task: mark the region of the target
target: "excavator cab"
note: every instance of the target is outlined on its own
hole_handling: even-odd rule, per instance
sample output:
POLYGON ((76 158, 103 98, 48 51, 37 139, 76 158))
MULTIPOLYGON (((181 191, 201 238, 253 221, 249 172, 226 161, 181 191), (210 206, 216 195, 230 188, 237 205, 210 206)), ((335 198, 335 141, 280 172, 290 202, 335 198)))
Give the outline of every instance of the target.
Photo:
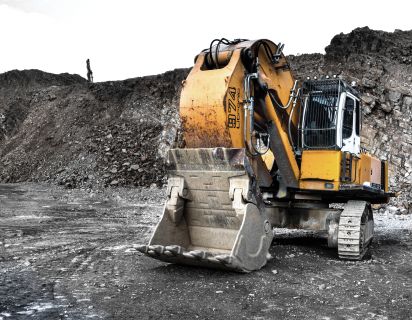
POLYGON ((360 133, 361 119, 360 100, 357 91, 341 79, 325 79, 321 80, 308 80, 302 83, 302 92, 304 104, 300 122, 302 124, 300 130, 300 150, 339 150, 358 155, 360 154, 360 133))

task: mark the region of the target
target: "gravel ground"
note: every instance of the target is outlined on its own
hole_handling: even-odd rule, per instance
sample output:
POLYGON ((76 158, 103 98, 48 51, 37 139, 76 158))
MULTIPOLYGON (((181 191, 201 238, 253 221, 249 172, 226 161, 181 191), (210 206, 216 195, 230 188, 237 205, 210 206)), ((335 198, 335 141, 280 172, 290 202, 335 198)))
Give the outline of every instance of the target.
POLYGON ((338 260, 336 252, 327 248, 321 240, 303 237, 299 232, 277 232, 271 251, 275 258, 262 270, 249 274, 240 274, 166 264, 141 255, 132 249, 133 244, 146 242, 162 210, 165 190, 156 188, 108 189, 99 193, 71 190, 39 184, 0 184, 0 320, 17 319, 231 319, 239 318, 258 319, 411 319, 412 315, 412 215, 397 216, 389 213, 375 214, 376 234, 370 259, 360 262, 346 262, 338 260))

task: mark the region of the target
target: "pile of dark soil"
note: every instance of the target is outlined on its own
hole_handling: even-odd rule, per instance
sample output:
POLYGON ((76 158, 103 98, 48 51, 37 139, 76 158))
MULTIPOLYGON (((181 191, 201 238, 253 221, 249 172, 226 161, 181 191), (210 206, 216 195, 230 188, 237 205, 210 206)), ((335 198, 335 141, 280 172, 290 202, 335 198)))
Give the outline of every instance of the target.
POLYGON ((5 182, 38 181, 47 181, 73 187, 90 187, 113 185, 139 185, 162 184, 165 180, 164 163, 163 158, 166 150, 173 144, 179 125, 177 109, 180 84, 187 74, 187 70, 176 70, 159 75, 122 81, 89 84, 78 75, 54 75, 35 70, 6 72, 0 76, 0 156, 2 165, 0 169, 0 181, 5 182))
MULTIPOLYGON (((164 157, 167 151, 174 143, 180 126, 177 109, 181 84, 189 69, 179 69, 159 75, 112 82, 89 84, 81 76, 65 74, 55 75, 36 70, 12 71, 0 75, 0 182, 43 181, 62 184, 68 187, 94 188, 111 185, 161 185, 165 182, 164 157)), ((335 36, 326 50, 326 54, 308 54, 288 57, 297 78, 331 76, 335 74, 349 81, 357 81, 364 105, 364 124, 362 132, 363 143, 370 152, 390 162, 392 190, 402 192, 395 202, 404 212, 412 211, 412 162, 411 158, 412 144, 410 120, 412 111, 412 31, 396 31, 392 33, 371 30, 366 27, 357 29, 350 33, 335 36)))

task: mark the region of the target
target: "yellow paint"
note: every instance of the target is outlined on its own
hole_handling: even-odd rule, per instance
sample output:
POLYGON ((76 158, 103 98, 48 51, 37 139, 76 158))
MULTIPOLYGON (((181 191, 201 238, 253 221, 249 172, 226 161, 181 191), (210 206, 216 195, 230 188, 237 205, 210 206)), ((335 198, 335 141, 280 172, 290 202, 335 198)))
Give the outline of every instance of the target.
POLYGON ((301 173, 300 180, 315 180, 336 181, 340 180, 342 152, 341 151, 331 150, 305 150, 302 154, 301 173))
MULTIPOLYGON (((206 53, 202 52, 198 56, 194 66, 183 84, 180 101, 180 114, 184 129, 184 138, 187 148, 224 147, 243 148, 245 145, 243 140, 244 104, 244 92, 243 83, 246 71, 241 60, 241 51, 247 48, 254 50, 255 41, 246 41, 230 47, 231 54, 220 52, 219 61, 223 62, 229 60, 228 64, 222 68, 209 70, 205 67, 206 53)), ((293 86, 294 80, 290 70, 277 70, 268 59, 262 46, 260 47, 259 56, 260 67, 258 72, 260 76, 267 84, 269 89, 275 89, 282 103, 286 104, 289 98, 290 90, 293 86)), ((269 120, 278 119, 276 115, 271 104, 267 109, 271 111, 269 120)), ((294 113, 293 122, 297 127, 298 117, 298 112, 294 113)), ((266 40, 275 53, 277 46, 271 42, 266 40)), ((279 64, 282 65, 286 64, 286 60, 283 56, 279 64)), ((286 112, 290 113, 291 107, 286 112)))
POLYGON ((388 192, 389 190, 389 165, 388 161, 384 160, 386 161, 383 161, 382 165, 386 166, 385 167, 384 173, 385 175, 385 192, 388 192))
MULTIPOLYGON (((228 147, 244 147, 239 138, 232 142, 227 122, 227 117, 224 104, 226 95, 228 88, 228 82, 234 70, 240 69, 239 72, 244 69, 239 59, 234 59, 225 68, 214 70, 201 70, 205 58, 204 54, 198 57, 195 65, 185 81, 183 83, 183 87, 180 99, 180 114, 184 130, 184 138, 187 148, 228 147)), ((243 116, 240 120, 239 127, 243 124, 243 116)))
POLYGON ((299 186, 301 189, 312 190, 317 190, 334 191, 338 191, 340 186, 339 182, 330 182, 322 180, 300 180, 299 182, 299 186), (327 188, 325 187, 325 183, 333 184, 333 188, 327 188))
POLYGON ((381 165, 385 165, 385 171, 384 169, 385 179, 385 192, 388 192, 389 188, 389 183, 388 178, 389 180, 388 175, 389 165, 387 161, 384 161, 384 164, 381 165))
POLYGON ((353 157, 352 159, 351 176, 351 181, 348 183, 355 184, 359 184, 360 178, 360 167, 361 159, 357 157, 353 157))
MULTIPOLYGON (((360 155, 359 176, 359 181, 357 181, 359 184, 370 183, 381 185, 381 161, 375 157, 365 153, 360 155)), ((387 173, 386 176, 387 178, 387 173)))

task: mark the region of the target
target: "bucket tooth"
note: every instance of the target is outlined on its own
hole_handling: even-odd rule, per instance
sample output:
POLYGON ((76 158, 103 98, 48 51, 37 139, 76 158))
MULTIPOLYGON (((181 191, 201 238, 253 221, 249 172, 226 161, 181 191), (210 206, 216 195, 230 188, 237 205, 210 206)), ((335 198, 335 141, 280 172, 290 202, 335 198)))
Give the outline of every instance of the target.
POLYGON ((165 249, 166 250, 170 252, 174 255, 179 255, 183 254, 184 250, 185 251, 183 247, 176 245, 168 245, 170 246, 166 246, 165 249))
POLYGON ((195 250, 188 252, 195 257, 200 260, 206 260, 208 256, 212 255, 211 254, 201 250, 195 250))
POLYGON ((215 259, 219 261, 221 263, 227 265, 229 265, 233 263, 233 257, 229 255, 217 255, 219 256, 215 256, 215 259))
POLYGON ((259 167, 259 163, 252 163, 245 153, 245 149, 236 149, 217 148, 213 149, 172 149, 169 153, 169 177, 167 191, 168 200, 166 202, 161 220, 156 227, 147 247, 141 246, 138 250, 156 259, 173 263, 216 268, 244 272, 248 272, 259 269, 267 263, 267 255, 273 236, 265 210, 259 210, 263 205, 258 194, 254 170, 259 167))
POLYGON ((146 254, 148 250, 148 245, 138 245, 134 247, 136 248, 135 249, 140 252, 146 254))
POLYGON ((163 255, 170 257, 174 257, 175 255, 171 252, 167 250, 166 249, 163 253, 163 255))
POLYGON ((148 251, 153 251, 157 254, 163 254, 163 253, 165 249, 165 247, 161 245, 149 245, 148 249, 150 250, 148 251))
POLYGON ((184 252, 183 255, 183 257, 189 259, 189 260, 193 260, 196 259, 196 255, 195 257, 192 253, 188 252, 184 252))

